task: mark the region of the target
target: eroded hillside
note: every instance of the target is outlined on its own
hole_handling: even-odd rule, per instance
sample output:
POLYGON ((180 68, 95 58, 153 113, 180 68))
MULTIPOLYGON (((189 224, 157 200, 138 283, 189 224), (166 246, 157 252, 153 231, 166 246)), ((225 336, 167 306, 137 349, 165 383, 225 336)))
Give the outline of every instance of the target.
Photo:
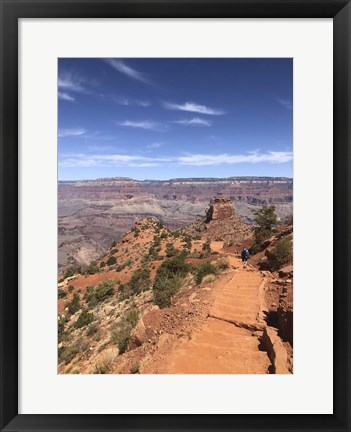
POLYGON ((196 221, 199 217, 203 217, 210 201, 214 197, 226 196, 234 203, 238 216, 245 222, 252 222, 252 209, 263 204, 275 203, 277 213, 282 219, 292 213, 293 185, 292 179, 261 177, 232 177, 224 179, 176 179, 165 181, 148 180, 140 181, 124 178, 116 178, 69 182, 58 182, 58 228, 59 250, 59 268, 64 269, 73 264, 86 265, 99 258, 114 240, 119 240, 141 217, 155 217, 171 230, 184 227, 196 221))
POLYGON ((251 242, 252 230, 244 224, 237 226, 235 212, 228 207, 229 203, 219 201, 210 208, 205 221, 198 221, 207 225, 220 220, 220 228, 231 234, 229 241, 218 238, 217 226, 194 234, 187 230, 171 232, 155 219, 146 217, 137 222, 131 230, 100 259, 92 263, 84 274, 73 274, 69 271, 59 277, 59 373, 292 373, 292 266, 270 267, 269 254, 274 254, 276 244, 281 238, 292 235, 292 227, 283 227, 269 239, 261 252, 251 259, 252 264, 242 265, 238 251, 245 242, 251 242), (241 228, 233 230, 233 225, 241 228))

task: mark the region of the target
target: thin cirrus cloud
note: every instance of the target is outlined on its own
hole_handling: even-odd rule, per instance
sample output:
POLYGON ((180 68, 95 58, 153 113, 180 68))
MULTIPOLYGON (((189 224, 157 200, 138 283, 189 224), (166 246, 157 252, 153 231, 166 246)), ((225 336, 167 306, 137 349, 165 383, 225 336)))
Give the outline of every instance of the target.
POLYGON ((58 98, 62 100, 71 101, 75 101, 75 97, 72 96, 65 92, 62 92, 58 91, 58 98))
POLYGON ((155 143, 148 144, 146 147, 149 149, 157 149, 163 146, 163 143, 159 142, 153 142, 155 143))
POLYGON ((222 115, 226 113, 223 110, 209 107, 205 105, 202 105, 191 102, 187 102, 183 104, 178 104, 167 102, 163 102, 164 109, 165 108, 169 110, 176 110, 203 114, 210 115, 222 115))
POLYGON ((270 151, 263 153, 257 151, 253 152, 250 152, 246 154, 241 154, 233 155, 225 153, 216 155, 196 154, 181 156, 178 159, 179 164, 184 165, 202 166, 211 165, 217 165, 228 164, 230 165, 244 163, 250 163, 254 164, 259 163, 273 163, 278 164, 290 162, 293 158, 293 153, 289 151, 284 152, 270 151))
POLYGON ((212 124, 212 122, 208 120, 203 119, 196 117, 195 118, 189 119, 177 120, 173 122, 184 126, 211 126, 212 124))
POLYGON ((147 100, 140 100, 127 98, 121 97, 116 97, 115 96, 114 101, 120 105, 125 106, 134 106, 147 107, 151 106, 151 102, 147 100))
POLYGON ((109 59, 105 59, 106 64, 107 63, 117 71, 121 73, 134 80, 142 82, 145 84, 151 84, 151 82, 147 77, 146 75, 140 72, 126 64, 126 62, 120 59, 115 59, 111 58, 109 59))
POLYGON ((148 120, 140 121, 135 121, 128 120, 120 122, 116 123, 120 126, 141 129, 159 131, 163 131, 165 130, 165 126, 160 123, 148 120))
POLYGON ((86 130, 82 128, 76 128, 72 129, 59 129, 58 133, 58 137, 60 138, 73 137, 83 136, 86 134, 86 130))
POLYGON ((289 110, 292 110, 293 108, 293 104, 291 100, 287 99, 277 98, 277 101, 280 105, 289 110))
POLYGON ((232 165, 246 163, 250 164, 265 163, 280 164, 290 162, 293 157, 293 153, 289 151, 283 152, 269 151, 262 153, 258 151, 241 154, 192 154, 168 157, 149 157, 138 155, 111 154, 107 155, 73 155, 64 159, 60 162, 60 166, 68 168, 87 167, 99 166, 140 167, 173 166, 182 165, 191 166, 232 165))
POLYGON ((88 89, 87 89, 85 81, 79 76, 70 72, 65 72, 58 76, 58 98, 62 100, 73 102, 75 101, 75 97, 70 93, 89 93, 88 89))

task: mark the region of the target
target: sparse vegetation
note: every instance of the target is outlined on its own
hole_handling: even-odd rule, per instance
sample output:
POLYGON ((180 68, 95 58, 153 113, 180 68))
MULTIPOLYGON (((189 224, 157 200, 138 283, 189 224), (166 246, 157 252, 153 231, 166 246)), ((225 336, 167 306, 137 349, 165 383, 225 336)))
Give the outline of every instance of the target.
POLYGON ((126 351, 131 333, 137 322, 138 322, 139 316, 138 310, 133 306, 119 321, 111 326, 111 341, 116 344, 117 344, 120 355, 126 351))
POLYGON ((74 286, 73 285, 69 285, 68 287, 68 291, 71 292, 74 290, 74 286))
POLYGON ((217 266, 220 271, 221 269, 221 271, 226 269, 229 268, 229 261, 227 257, 222 257, 216 261, 216 266, 217 266))
POLYGON ((180 290, 183 279, 190 270, 190 265, 185 262, 183 256, 179 256, 167 259, 166 259, 158 269, 156 275, 153 288, 154 292, 154 303, 161 308, 170 306, 172 297, 180 290))
POLYGON ((292 255, 292 242, 287 236, 278 240, 274 248, 269 254, 269 260, 271 264, 272 269, 276 270, 280 268, 284 264, 286 264, 291 259, 292 255))
POLYGON ((94 368, 92 372, 94 374, 107 374, 110 370, 113 362, 115 358, 115 354, 110 350, 106 351, 108 352, 102 354, 96 363, 94 368))
POLYGON ((105 300, 113 294, 114 292, 115 281, 111 280, 106 280, 101 282, 96 286, 94 294, 98 302, 101 302, 105 300))
POLYGON ((108 266, 112 266, 112 265, 116 264, 117 260, 115 256, 110 256, 107 261, 106 263, 108 266))
POLYGON ((211 263, 206 262, 199 265, 196 270, 195 280, 197 284, 201 284, 202 281, 204 277, 205 276, 209 274, 215 275, 218 274, 218 268, 214 265, 211 263))
POLYGON ((77 312, 81 307, 80 298, 79 294, 75 293, 71 302, 67 304, 69 314, 71 314, 71 315, 77 312))
POLYGON ((145 268, 141 268, 141 269, 136 270, 133 274, 129 283, 132 295, 133 294, 138 294, 149 289, 151 284, 150 277, 150 270, 149 270, 145 268))
POLYGON ((99 329, 98 325, 96 322, 91 324, 90 325, 87 330, 87 336, 91 336, 97 333, 99 329))
POLYGON ((92 262, 88 267, 86 273, 92 275, 92 274, 96 274, 99 270, 97 266, 96 262, 92 262))
POLYGON ((89 343, 85 340, 81 338, 79 338, 76 342, 71 345, 70 345, 59 350, 59 363, 63 362, 68 363, 78 354, 83 352, 87 350, 89 346, 89 343))
POLYGON ((202 250, 205 255, 209 255, 211 252, 211 243, 209 239, 207 241, 206 239, 206 243, 205 241, 202 246, 202 250))
POLYGON ((61 288, 59 288, 58 291, 58 297, 59 299, 63 299, 67 297, 67 292, 61 288))
POLYGON ((91 323, 94 319, 94 314, 85 310, 83 310, 79 316, 77 322, 75 323, 75 327, 80 328, 81 328, 91 323))

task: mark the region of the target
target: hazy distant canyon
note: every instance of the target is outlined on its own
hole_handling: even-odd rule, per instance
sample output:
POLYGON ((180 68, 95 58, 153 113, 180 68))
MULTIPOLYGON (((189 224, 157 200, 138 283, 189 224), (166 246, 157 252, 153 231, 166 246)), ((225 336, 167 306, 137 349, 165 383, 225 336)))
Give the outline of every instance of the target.
POLYGON ((293 180, 289 178, 251 177, 232 177, 223 179, 204 178, 138 181, 126 178, 115 178, 80 181, 60 181, 58 185, 58 227, 59 269, 75 263, 85 265, 102 255, 114 240, 118 240, 140 217, 155 216, 170 229, 176 229, 192 223, 198 218, 204 216, 209 203, 215 197, 223 196, 231 199, 239 216, 246 222, 252 222, 252 209, 263 204, 275 204, 278 216, 282 218, 292 214, 293 196, 293 180))

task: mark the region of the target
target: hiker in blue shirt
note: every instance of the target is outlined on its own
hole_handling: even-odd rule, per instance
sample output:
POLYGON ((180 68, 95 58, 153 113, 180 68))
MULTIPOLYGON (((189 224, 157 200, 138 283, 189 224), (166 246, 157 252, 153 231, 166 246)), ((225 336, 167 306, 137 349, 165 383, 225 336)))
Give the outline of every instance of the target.
POLYGON ((249 256, 249 252, 247 248, 244 248, 241 253, 242 263, 245 265, 247 262, 249 256))

